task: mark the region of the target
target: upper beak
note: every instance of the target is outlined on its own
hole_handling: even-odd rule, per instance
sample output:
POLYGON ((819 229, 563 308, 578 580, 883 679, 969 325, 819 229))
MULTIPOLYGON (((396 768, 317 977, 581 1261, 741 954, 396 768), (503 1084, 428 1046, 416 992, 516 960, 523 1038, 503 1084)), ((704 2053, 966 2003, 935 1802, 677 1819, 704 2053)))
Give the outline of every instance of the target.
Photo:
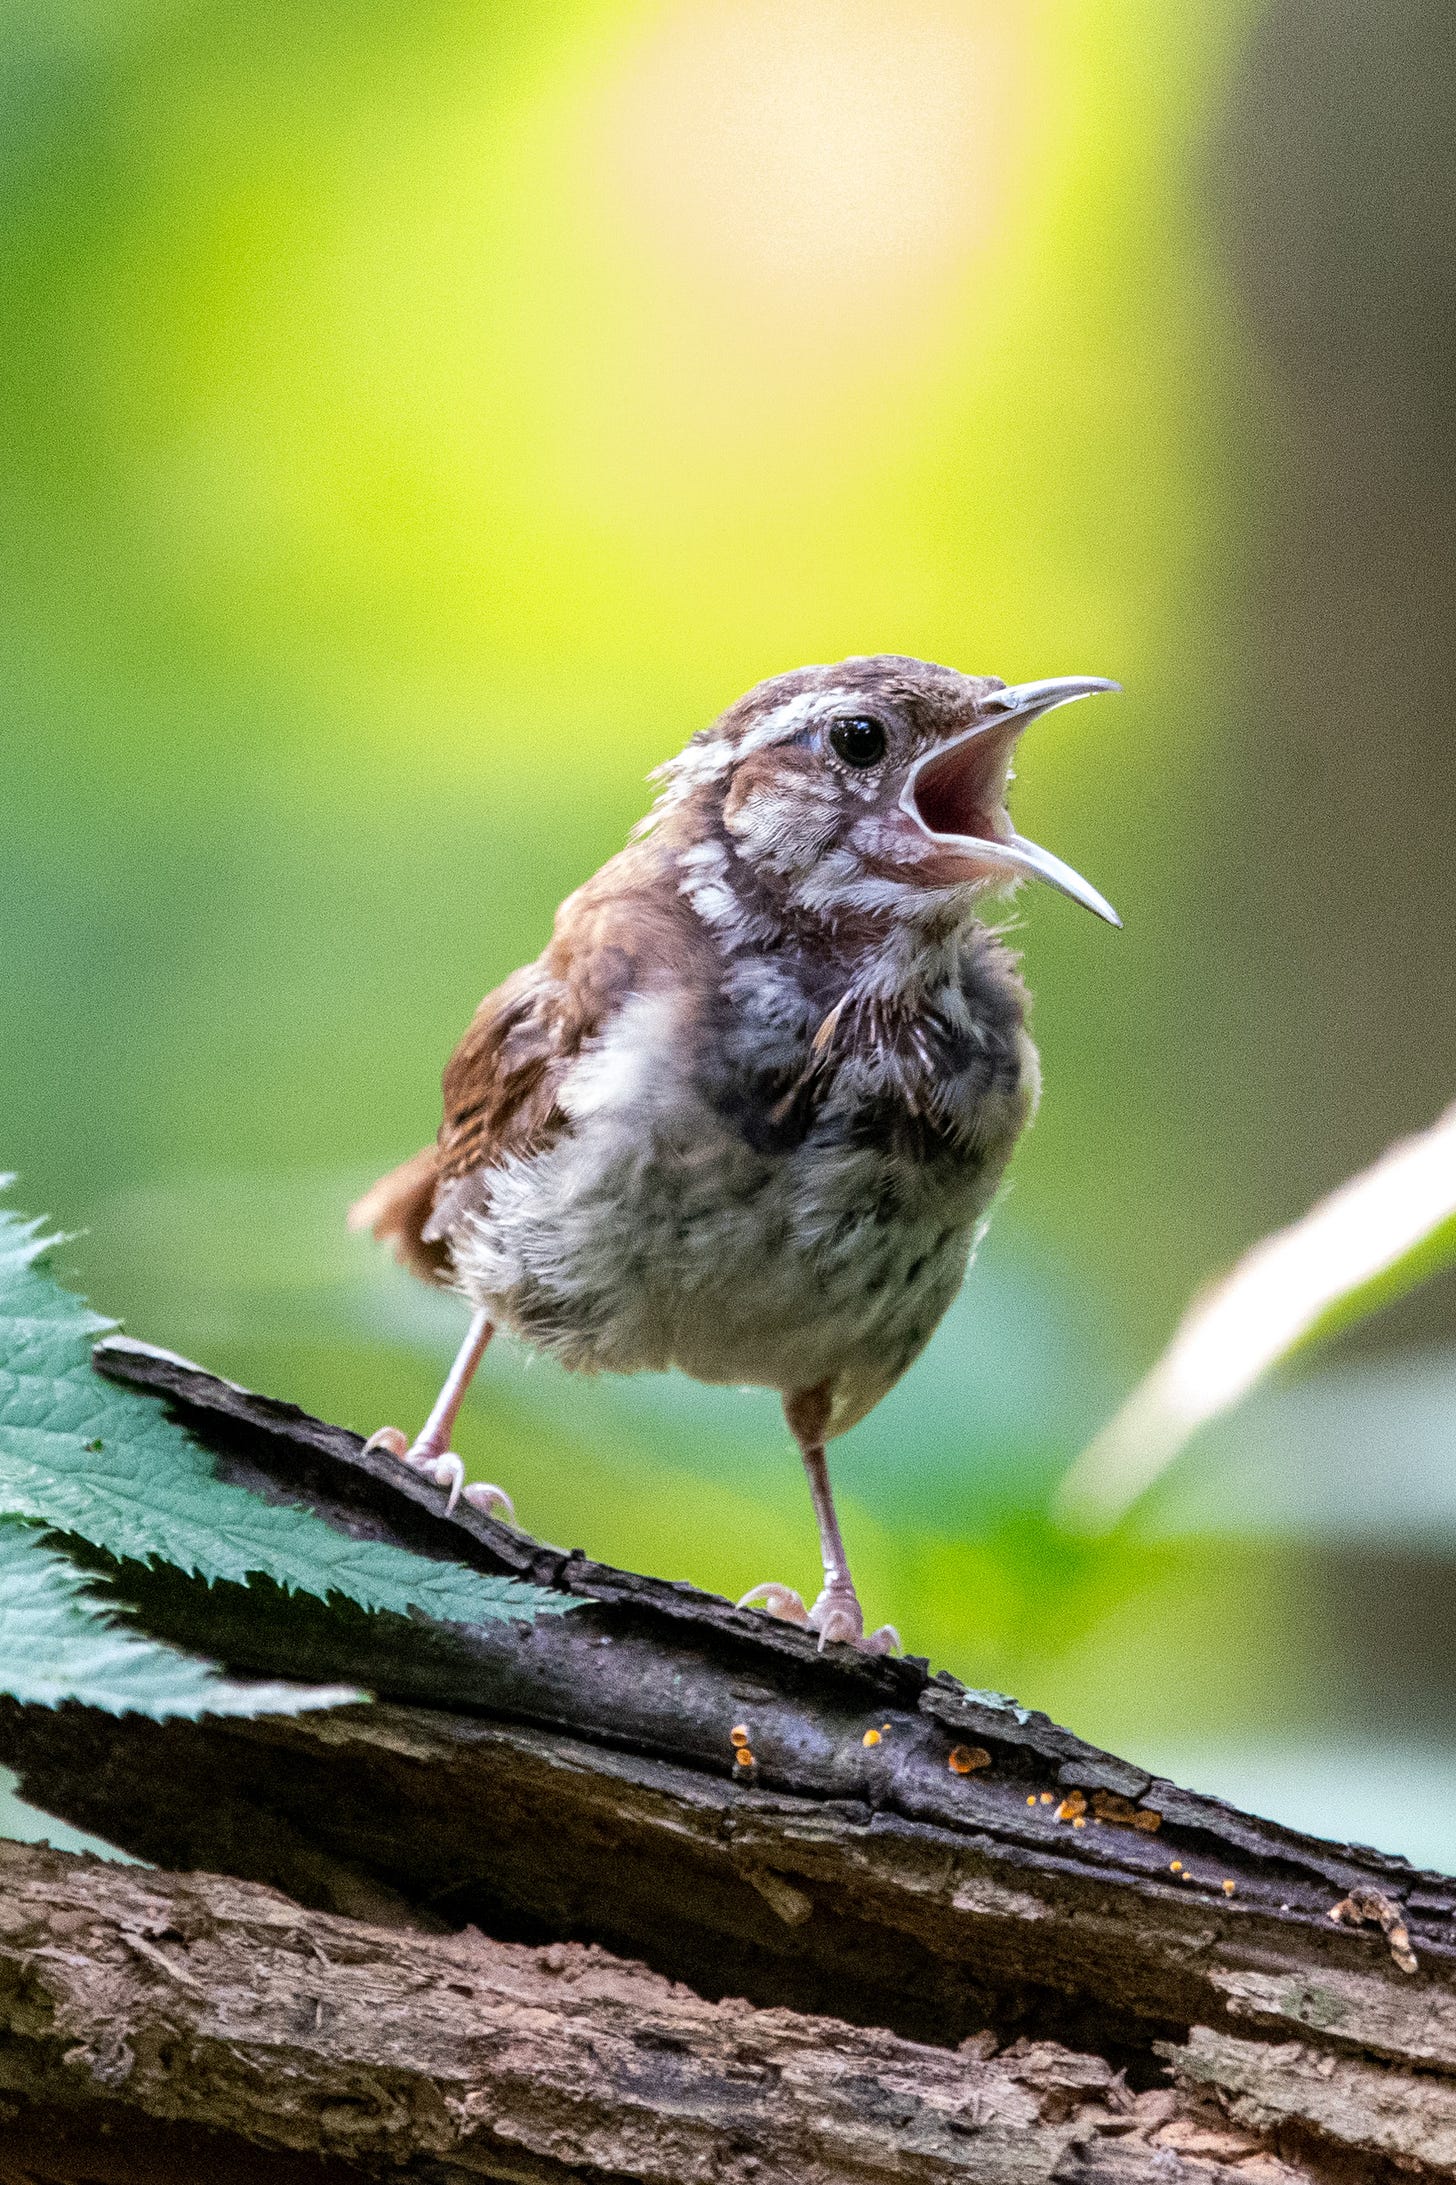
POLYGON ((1120 684, 1101 677, 1063 677, 1033 681, 994 692, 984 702, 983 716, 972 728, 923 755, 911 768, 901 795, 901 807, 932 841, 963 850, 977 864, 1040 877, 1117 928, 1122 922, 1113 908, 1091 884, 1053 854, 1012 831, 1005 809, 1004 795, 1012 748, 1029 724, 1057 707, 1084 696, 1120 690, 1120 684))

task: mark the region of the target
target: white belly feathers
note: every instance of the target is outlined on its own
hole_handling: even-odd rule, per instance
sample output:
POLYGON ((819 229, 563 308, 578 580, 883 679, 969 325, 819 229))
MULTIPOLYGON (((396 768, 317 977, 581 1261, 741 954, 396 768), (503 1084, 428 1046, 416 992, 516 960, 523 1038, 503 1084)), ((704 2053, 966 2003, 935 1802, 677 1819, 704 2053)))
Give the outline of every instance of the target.
POLYGON ((700 1380, 768 1386, 787 1393, 829 1380, 837 1385, 834 1432, 870 1408, 916 1356, 961 1284, 978 1226, 1001 1172, 968 1166, 960 1190, 881 1148, 847 1143, 777 1154, 754 1151, 693 1087, 673 997, 647 994, 626 1004, 603 1041, 574 1066, 561 1093, 572 1126, 543 1152, 514 1157, 490 1173, 488 1203, 455 1237, 454 1258, 460 1287, 508 1327, 577 1370, 627 1372, 676 1365, 700 1380))

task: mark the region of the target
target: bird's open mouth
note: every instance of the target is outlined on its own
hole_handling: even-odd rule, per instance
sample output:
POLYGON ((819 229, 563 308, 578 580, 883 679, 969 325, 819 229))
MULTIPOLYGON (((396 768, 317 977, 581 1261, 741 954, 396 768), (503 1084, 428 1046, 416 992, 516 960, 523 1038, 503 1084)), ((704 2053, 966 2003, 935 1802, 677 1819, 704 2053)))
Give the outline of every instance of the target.
POLYGON ((992 842, 1004 840, 1010 831, 1004 805, 1012 756, 1021 725, 1007 726, 991 720, 922 760, 913 777, 913 810, 928 833, 941 838, 972 838, 992 842))
POLYGON ((911 770, 901 798, 902 808, 934 843, 944 847, 949 861, 961 857, 966 878, 1024 874, 1041 878, 1117 927, 1122 921, 1094 887, 1054 855, 1015 833, 1004 804, 1012 756, 1018 739, 1030 723, 1053 708, 1083 696, 1119 690, 1118 684, 1101 678, 1067 677, 1033 682, 996 691, 986 700, 984 718, 955 739, 924 755, 911 770))

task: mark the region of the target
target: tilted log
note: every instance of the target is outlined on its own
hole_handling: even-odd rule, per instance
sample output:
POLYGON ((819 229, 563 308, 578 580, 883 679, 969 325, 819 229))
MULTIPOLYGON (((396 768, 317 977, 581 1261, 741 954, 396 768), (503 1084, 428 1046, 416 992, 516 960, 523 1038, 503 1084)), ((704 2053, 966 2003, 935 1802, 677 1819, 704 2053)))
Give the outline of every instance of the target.
POLYGON ((157 1633, 203 1649, 234 1671, 352 1679, 381 1695, 374 1705, 299 1718, 154 1724, 77 1709, 0 1708, 0 1750, 36 1802, 158 1864, 274 1885, 302 1906, 387 1928, 422 1949, 469 1925, 504 1945, 595 1945, 687 1986, 701 2007, 725 1998, 873 2030, 942 2057, 966 2038, 1058 2045, 1142 2091, 1166 2085, 1169 2068, 1298 2160, 1411 2161, 1456 2172, 1444 2108, 1456 2086, 1456 1884, 1363 1849, 1330 1845, 1192 1795, 918 1661, 817 1653, 809 1636, 694 1591, 542 1547, 466 1508, 447 1518, 439 1495, 347 1433, 143 1347, 112 1340, 97 1353, 103 1371, 163 1395, 232 1480, 313 1507, 339 1527, 560 1589, 582 1601, 571 1614, 524 1625, 435 1626, 274 1595, 260 1615, 258 1586, 205 1588, 170 1571, 112 1567, 118 1588, 157 1633))

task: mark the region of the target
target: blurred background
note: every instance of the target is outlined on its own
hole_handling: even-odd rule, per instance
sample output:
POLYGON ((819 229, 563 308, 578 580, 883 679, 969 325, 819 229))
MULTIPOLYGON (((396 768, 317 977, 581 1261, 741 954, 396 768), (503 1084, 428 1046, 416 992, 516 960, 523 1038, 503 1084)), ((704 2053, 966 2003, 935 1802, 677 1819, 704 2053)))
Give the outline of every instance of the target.
MULTIPOLYGON (((481 994, 545 941, 555 903, 617 847, 646 802, 645 772, 760 676, 852 652, 900 650, 1007 677, 1110 673, 1127 696, 1056 715, 1023 749, 1017 820, 1111 894, 1127 924, 1115 935, 1044 889, 1019 903, 1047 1095, 972 1283, 916 1372, 835 1454, 866 1609, 973 1684, 1004 1689, 1154 1768, 1308 1827, 1456 1867, 1456 1364, 1450 1283, 1433 1284, 1204 1437, 1112 1537, 1070 1538, 1047 1515, 1057 1478, 1165 1339, 1192 1289, 1456 1091, 1451 364, 1456 321, 1456 47, 1442 0, 893 0, 563 0, 551 9, 374 0, 41 0, 0 17, 0 782, 0 1154, 21 1203, 75 1233, 60 1268, 132 1331, 358 1428, 420 1421, 462 1320, 342 1227, 348 1198, 436 1129, 439 1068, 481 994)), ((729 1593, 769 1576, 816 1582, 809 1502, 772 1400, 665 1381, 580 1384, 496 1346, 465 1415, 460 1448, 542 1537, 729 1593)))

